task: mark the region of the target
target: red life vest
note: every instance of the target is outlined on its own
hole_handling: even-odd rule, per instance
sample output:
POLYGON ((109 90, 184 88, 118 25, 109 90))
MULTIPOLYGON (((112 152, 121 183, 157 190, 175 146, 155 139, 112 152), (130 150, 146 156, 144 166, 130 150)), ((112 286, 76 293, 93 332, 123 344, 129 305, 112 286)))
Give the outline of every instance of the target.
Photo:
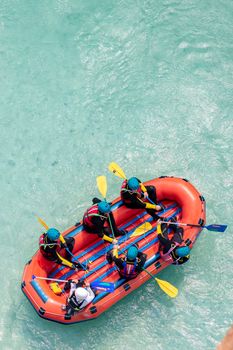
POLYGON ((41 254, 45 257, 49 259, 50 258, 54 256, 54 250, 59 253, 59 252, 61 249, 60 244, 60 240, 57 240, 56 244, 53 245, 52 243, 48 246, 43 246, 43 244, 50 244, 47 240, 46 234, 44 233, 40 236, 39 241, 39 247, 41 254))
POLYGON ((124 261, 123 264, 123 268, 118 270, 121 276, 128 279, 132 279, 136 277, 138 274, 137 270, 136 272, 137 260, 134 260, 136 261, 132 264, 128 262, 124 261))
POLYGON ((87 225, 90 229, 94 229, 95 227, 95 226, 92 220, 95 216, 99 216, 102 220, 107 220, 107 217, 102 214, 101 216, 98 209, 98 205, 94 205, 88 209, 84 214, 83 220, 83 224, 87 225))
POLYGON ((160 251, 160 255, 162 259, 166 262, 175 264, 179 264, 178 263, 179 258, 176 259, 178 260, 174 260, 171 254, 176 248, 176 247, 180 245, 179 244, 175 242, 173 242, 171 248, 167 251, 169 252, 163 253, 163 251, 160 251))
MULTIPOLYGON (((126 203, 129 204, 131 203, 130 196, 130 189, 128 189, 128 184, 127 180, 124 180, 121 187, 121 193, 120 191, 121 200, 126 203), (125 198, 124 194, 128 192, 129 198, 125 198)), ((142 192, 140 185, 136 192, 135 190, 133 193, 136 193, 139 199, 140 197, 140 200, 143 196, 143 190, 142 192)))

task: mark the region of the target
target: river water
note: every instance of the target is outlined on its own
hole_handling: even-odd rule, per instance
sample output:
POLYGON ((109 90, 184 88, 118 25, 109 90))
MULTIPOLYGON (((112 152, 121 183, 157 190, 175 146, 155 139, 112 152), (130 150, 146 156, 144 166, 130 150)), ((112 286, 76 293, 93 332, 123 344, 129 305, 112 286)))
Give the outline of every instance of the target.
POLYGON ((99 349, 209 350, 214 349, 233 321, 232 281, 233 245, 232 237, 233 187, 232 169, 233 161, 233 117, 233 2, 229 0, 100 0, 0 0, 0 155, 1 231, 0 346, 2 350, 27 349, 99 349), (108 198, 112 199, 119 194, 120 181, 107 171, 107 164, 112 161, 119 163, 128 176, 135 175, 144 181, 163 175, 173 175, 189 179, 205 197, 207 204, 207 223, 229 224, 226 233, 203 231, 193 249, 190 261, 181 267, 171 266, 160 274, 160 278, 168 280, 180 289, 177 299, 168 299, 152 280, 148 282, 94 321, 68 326, 59 325, 39 318, 20 290, 20 282, 24 265, 37 249, 41 228, 34 216, 39 215, 50 225, 63 230, 80 220, 92 197, 98 195, 95 183, 96 175, 108 174, 108 198))

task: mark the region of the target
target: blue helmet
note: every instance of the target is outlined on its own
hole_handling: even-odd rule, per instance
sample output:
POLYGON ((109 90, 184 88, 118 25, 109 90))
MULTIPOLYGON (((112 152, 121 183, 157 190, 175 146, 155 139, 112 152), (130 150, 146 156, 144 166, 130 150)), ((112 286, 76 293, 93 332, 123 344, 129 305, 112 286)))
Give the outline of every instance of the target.
POLYGON ((128 187, 132 190, 136 190, 138 189, 140 184, 139 183, 139 182, 136 177, 131 177, 128 181, 128 187))
POLYGON ((98 203, 98 209, 100 212, 105 214, 110 213, 111 209, 111 208, 110 204, 105 201, 102 201, 98 203))
POLYGON ((127 260, 128 260, 132 261, 136 259, 138 252, 138 248, 134 245, 135 246, 132 246, 128 249, 127 254, 127 260))
POLYGON ((180 257, 184 257, 190 254, 190 248, 187 246, 182 246, 184 247, 180 247, 175 250, 176 255, 180 257))
POLYGON ((53 228, 50 228, 47 232, 47 237, 50 239, 48 240, 55 241, 60 237, 60 233, 57 229, 53 228))

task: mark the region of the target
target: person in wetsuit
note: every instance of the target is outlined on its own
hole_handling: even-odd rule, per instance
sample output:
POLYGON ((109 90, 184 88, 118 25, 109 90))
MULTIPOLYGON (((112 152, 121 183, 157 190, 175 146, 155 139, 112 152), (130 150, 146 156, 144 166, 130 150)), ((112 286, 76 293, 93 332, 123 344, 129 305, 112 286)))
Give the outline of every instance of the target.
MULTIPOLYGON (((183 239, 183 228, 177 225, 173 224, 161 223, 158 219, 157 231, 158 237, 160 244, 160 256, 164 261, 169 262, 173 264, 178 265, 182 264, 188 261, 190 257, 190 248, 184 244, 183 239), (168 230, 171 229, 175 232, 173 236, 170 240, 168 237, 168 230)), ((172 218, 170 221, 176 222, 176 218, 172 218)))
POLYGON ((64 307, 63 305, 63 310, 66 311, 66 315, 70 316, 74 315, 75 312, 79 312, 80 311, 92 302, 92 301, 95 297, 95 294, 91 288, 89 283, 82 281, 69 280, 67 281, 64 287, 65 292, 66 291, 70 290, 69 296, 67 299, 67 303, 64 307))
POLYGON ((165 208, 161 205, 155 204, 157 203, 156 188, 153 186, 144 186, 142 182, 136 177, 131 177, 128 181, 126 178, 122 184, 120 195, 123 202, 125 206, 136 209, 141 208, 145 208, 148 214, 152 216, 153 220, 157 220, 160 218, 156 213, 156 211, 160 211, 165 208), (149 202, 148 198, 154 203, 153 204, 149 202))
POLYGON ((138 245, 136 244, 130 247, 127 252, 126 256, 125 256, 121 258, 118 257, 118 245, 114 245, 113 247, 113 251, 107 253, 107 259, 109 263, 110 263, 114 262, 116 266, 121 277, 127 279, 127 280, 135 278, 142 270, 147 258, 147 255, 143 253, 138 250, 138 245))
POLYGON ((83 224, 84 228, 87 232, 97 234, 101 238, 106 241, 112 243, 117 243, 117 240, 109 237, 112 233, 112 229, 115 237, 127 234, 127 230, 119 230, 116 225, 113 214, 112 213, 110 204, 105 201, 101 201, 97 198, 93 198, 93 204, 85 213, 83 219, 83 224))
POLYGON ((42 234, 39 239, 39 248, 41 253, 46 259, 69 267, 73 269, 82 269, 82 268, 79 263, 73 262, 70 261, 71 257, 71 255, 66 249, 66 258, 60 255, 61 250, 65 248, 68 248, 70 252, 72 252, 74 245, 74 238, 70 237, 63 237, 58 230, 54 228, 50 228, 47 232, 42 234))

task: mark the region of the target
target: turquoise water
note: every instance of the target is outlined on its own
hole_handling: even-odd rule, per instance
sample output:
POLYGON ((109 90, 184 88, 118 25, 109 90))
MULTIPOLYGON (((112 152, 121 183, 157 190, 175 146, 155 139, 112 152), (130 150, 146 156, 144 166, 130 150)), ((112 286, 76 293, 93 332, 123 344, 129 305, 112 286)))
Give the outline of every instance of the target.
POLYGON ((233 321, 232 281, 233 245, 232 237, 233 185, 232 175, 233 133, 232 109, 233 105, 233 2, 229 0, 136 0, 121 1, 43 0, 0 0, 0 150, 1 236, 0 341, 1 349, 143 349, 214 349, 233 321), (228 223, 228 230, 225 234, 203 231, 192 252, 190 263, 180 267, 170 267, 159 275, 179 288, 179 297, 171 301, 151 280, 96 320, 70 326, 62 326, 39 318, 20 290, 20 281, 24 265, 36 250, 41 229, 34 215, 40 215, 48 224, 64 230, 81 218, 92 197, 98 195, 95 183, 96 176, 104 173, 108 175, 108 198, 113 199, 119 192, 120 181, 106 171, 109 161, 119 162, 128 176, 135 175, 144 181, 164 174, 188 178, 207 199, 207 223, 228 223))

